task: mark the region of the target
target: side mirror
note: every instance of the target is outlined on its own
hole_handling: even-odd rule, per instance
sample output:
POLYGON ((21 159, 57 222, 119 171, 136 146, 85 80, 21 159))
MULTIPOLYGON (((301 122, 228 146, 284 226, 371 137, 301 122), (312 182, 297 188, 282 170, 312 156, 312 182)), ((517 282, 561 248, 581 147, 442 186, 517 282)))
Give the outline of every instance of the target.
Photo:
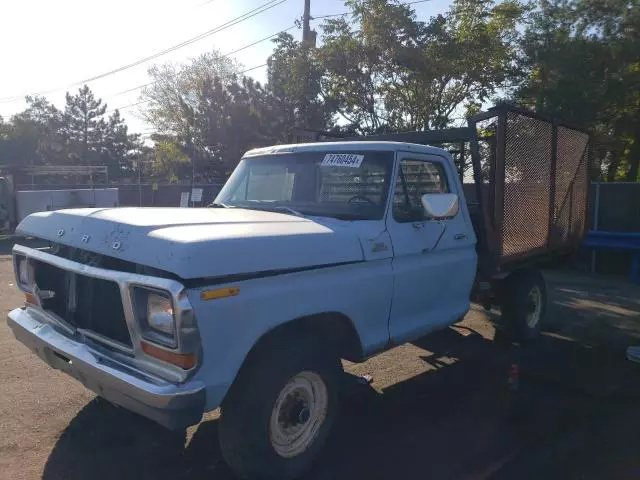
POLYGON ((459 210, 459 199, 457 194, 445 193, 439 193, 435 194, 426 194, 422 196, 421 201, 427 216, 432 219, 446 219, 455 217, 459 210))

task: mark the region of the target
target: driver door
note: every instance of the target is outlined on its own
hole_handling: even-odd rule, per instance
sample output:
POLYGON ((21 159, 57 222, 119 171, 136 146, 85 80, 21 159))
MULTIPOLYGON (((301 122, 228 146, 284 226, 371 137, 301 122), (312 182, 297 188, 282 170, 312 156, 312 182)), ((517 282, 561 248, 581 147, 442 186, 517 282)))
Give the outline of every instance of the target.
POLYGON ((392 262, 394 287, 389 327, 391 340, 398 343, 417 338, 425 334, 453 323, 468 310, 470 302, 469 296, 475 275, 476 265, 475 236, 466 210, 462 204, 454 218, 443 220, 427 219, 421 200, 423 194, 456 193, 463 204, 464 198, 456 178, 453 164, 446 157, 400 152, 398 156, 398 165, 391 213, 387 218, 387 226, 393 246, 394 257, 392 262))

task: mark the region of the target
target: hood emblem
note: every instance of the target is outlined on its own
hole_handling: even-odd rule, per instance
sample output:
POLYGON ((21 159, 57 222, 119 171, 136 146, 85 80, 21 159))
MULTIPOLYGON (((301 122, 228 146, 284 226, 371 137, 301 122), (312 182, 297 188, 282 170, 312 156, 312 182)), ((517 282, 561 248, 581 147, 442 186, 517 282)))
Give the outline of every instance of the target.
POLYGON ((63 228, 59 228, 61 229, 58 229, 57 234, 58 237, 62 237, 64 235, 65 231, 63 228))
POLYGON ((90 236, 85 234, 81 238, 81 242, 85 244, 89 242, 90 238, 90 236))
POLYGON ((115 250, 119 250, 121 246, 121 243, 118 241, 114 241, 112 244, 112 249, 115 250))

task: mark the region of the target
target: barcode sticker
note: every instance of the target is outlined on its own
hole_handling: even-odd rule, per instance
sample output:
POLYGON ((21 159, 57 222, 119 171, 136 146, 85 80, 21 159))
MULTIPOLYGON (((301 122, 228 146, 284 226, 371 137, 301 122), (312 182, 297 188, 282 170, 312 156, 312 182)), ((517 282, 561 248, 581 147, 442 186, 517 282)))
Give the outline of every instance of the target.
POLYGON ((325 155, 325 156, 320 166, 334 166, 355 168, 359 168, 361 164, 364 159, 364 155, 352 154, 339 154, 329 153, 325 155))

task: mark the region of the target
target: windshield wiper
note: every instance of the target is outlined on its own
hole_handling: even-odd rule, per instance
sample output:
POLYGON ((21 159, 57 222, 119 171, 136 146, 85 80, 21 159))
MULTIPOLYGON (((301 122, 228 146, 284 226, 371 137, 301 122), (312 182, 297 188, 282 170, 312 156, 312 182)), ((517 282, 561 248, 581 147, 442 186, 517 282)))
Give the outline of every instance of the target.
POLYGON ((306 216, 302 213, 292 208, 285 206, 273 206, 272 209, 280 211, 284 211, 300 217, 304 217, 306 216))
POLYGON ((310 213, 307 215, 314 216, 332 218, 348 221, 353 220, 372 220, 369 216, 357 214, 347 213, 310 213))
POLYGON ((300 217, 306 217, 303 213, 290 207, 281 205, 272 205, 270 204, 266 205, 259 203, 254 204, 237 206, 239 208, 256 210, 265 211, 277 212, 288 213, 300 217))
POLYGON ((208 205, 208 207, 213 208, 233 208, 233 206, 225 204, 221 202, 212 202, 212 203, 208 205))

